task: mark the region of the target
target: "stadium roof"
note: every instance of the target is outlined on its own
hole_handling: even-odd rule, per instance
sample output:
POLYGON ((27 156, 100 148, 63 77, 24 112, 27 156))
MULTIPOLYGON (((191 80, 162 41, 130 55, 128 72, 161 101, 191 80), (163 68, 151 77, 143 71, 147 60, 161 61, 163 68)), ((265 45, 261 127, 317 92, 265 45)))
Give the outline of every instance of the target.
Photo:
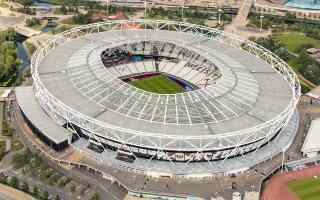
POLYGON ((301 151, 305 153, 312 152, 320 151, 320 118, 316 118, 318 119, 312 120, 312 121, 309 129, 305 140, 303 145, 301 151))
POLYGON ((86 37, 72 40, 58 47, 44 58, 39 69, 40 78, 49 91, 56 97, 70 107, 84 114, 113 125, 139 131, 178 135, 208 135, 224 133, 253 127, 272 119, 287 107, 292 97, 292 90, 286 81, 268 63, 245 52, 215 40, 205 40, 201 37, 192 34, 167 31, 132 30, 112 31, 92 34, 86 37), (222 72, 222 78, 218 80, 216 84, 212 84, 206 88, 184 93, 172 95, 162 95, 145 92, 125 83, 118 78, 114 69, 107 69, 103 66, 100 56, 103 50, 123 44, 146 40, 155 40, 174 44, 178 47, 182 45, 212 61, 222 72))
POLYGON ((16 90, 16 97, 20 107, 24 114, 32 124, 36 127, 52 141, 58 144, 67 140, 68 140, 68 136, 70 133, 64 128, 53 122, 51 118, 48 116, 46 114, 42 109, 36 100, 31 86, 27 87, 17 87, 16 90))

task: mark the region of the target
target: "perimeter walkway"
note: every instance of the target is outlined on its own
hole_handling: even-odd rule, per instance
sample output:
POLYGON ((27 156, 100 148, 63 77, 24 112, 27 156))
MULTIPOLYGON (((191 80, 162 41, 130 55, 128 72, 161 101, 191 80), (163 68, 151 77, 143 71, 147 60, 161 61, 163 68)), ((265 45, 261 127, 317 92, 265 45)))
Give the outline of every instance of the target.
POLYGON ((233 23, 237 26, 245 26, 246 24, 247 18, 250 12, 250 10, 252 6, 254 1, 252 0, 244 0, 241 6, 240 7, 236 17, 235 18, 232 23, 233 23))
POLYGON ((0 200, 36 200, 36 199, 29 195, 13 188, 7 186, 2 184, 0 184, 0 200))

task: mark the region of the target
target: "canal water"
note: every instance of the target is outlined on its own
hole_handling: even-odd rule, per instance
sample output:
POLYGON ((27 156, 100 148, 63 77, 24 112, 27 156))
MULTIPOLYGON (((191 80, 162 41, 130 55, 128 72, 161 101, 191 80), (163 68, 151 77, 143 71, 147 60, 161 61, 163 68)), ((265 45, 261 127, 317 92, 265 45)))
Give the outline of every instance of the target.
POLYGON ((17 54, 18 58, 22 61, 22 63, 18 68, 18 73, 20 76, 22 72, 23 72, 30 67, 30 59, 28 55, 26 47, 23 44, 23 42, 27 39, 26 37, 21 35, 17 33, 17 43, 16 41, 17 47, 17 54))

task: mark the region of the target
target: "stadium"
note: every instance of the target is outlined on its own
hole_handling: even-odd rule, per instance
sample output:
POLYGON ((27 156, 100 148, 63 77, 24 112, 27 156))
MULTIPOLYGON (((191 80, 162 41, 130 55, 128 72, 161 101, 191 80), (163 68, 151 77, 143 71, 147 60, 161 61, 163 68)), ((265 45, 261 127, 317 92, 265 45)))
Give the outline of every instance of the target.
POLYGON ((300 96, 300 84, 295 74, 287 64, 272 53, 252 42, 222 31, 206 27, 181 22, 141 20, 125 21, 110 21, 76 27, 58 35, 35 53, 32 60, 33 87, 16 88, 16 98, 25 120, 41 140, 57 151, 61 151, 70 145, 94 159, 99 163, 144 173, 164 173, 178 175, 225 173, 234 173, 245 170, 265 160, 269 159, 289 146, 296 133, 298 121, 295 109, 300 96))

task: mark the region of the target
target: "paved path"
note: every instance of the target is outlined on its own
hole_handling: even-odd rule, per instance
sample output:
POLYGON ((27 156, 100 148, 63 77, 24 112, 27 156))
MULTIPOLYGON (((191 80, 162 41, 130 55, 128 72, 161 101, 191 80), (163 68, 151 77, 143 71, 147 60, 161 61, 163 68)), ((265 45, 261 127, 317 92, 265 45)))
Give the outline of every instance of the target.
MULTIPOLYGON (((91 174, 86 171, 78 170, 66 170, 60 167, 51 162, 47 162, 47 164, 58 171, 62 174, 66 176, 71 177, 77 182, 86 184, 89 183, 94 189, 96 191, 100 194, 101 200, 119 200, 124 199, 124 191, 120 191, 115 184, 111 184, 110 182, 106 181, 100 177, 97 177, 91 174)), ((18 108, 14 108, 15 114, 12 114, 17 125, 15 129, 23 132, 22 134, 28 135, 28 138, 31 139, 35 137, 30 130, 23 120, 18 108)), ((58 193, 65 199, 72 199, 67 196, 62 196, 63 194, 58 191, 53 191, 59 189, 49 188, 45 188, 51 193, 58 193)), ((31 149, 35 147, 30 144, 31 140, 25 140, 24 137, 21 137, 25 145, 26 145, 31 149)), ((15 174, 11 174, 20 178, 21 175, 15 174)), ((27 181, 34 182, 36 181, 31 179, 27 181)))
POLYGON ((10 187, 6 186, 2 184, 0 184, 0 200, 4 199, 5 200, 35 200, 34 198, 27 194, 10 187))
POLYGON ((5 29, 9 27, 13 27, 17 25, 22 23, 24 20, 24 16, 16 17, 10 17, 0 16, 0 29, 5 29))
POLYGON ((224 29, 227 32, 236 34, 246 38, 253 37, 266 37, 270 35, 272 31, 268 30, 269 31, 263 30, 261 33, 259 29, 254 28, 250 28, 246 26, 247 24, 247 18, 249 14, 254 1, 252 0, 244 0, 241 5, 238 11, 237 15, 234 19, 231 24, 225 26, 224 29))
POLYGON ((246 21, 248 16, 250 12, 250 10, 253 4, 253 0, 244 0, 240 7, 236 17, 235 18, 232 23, 236 23, 234 24, 238 26, 242 26, 246 25, 246 21))

